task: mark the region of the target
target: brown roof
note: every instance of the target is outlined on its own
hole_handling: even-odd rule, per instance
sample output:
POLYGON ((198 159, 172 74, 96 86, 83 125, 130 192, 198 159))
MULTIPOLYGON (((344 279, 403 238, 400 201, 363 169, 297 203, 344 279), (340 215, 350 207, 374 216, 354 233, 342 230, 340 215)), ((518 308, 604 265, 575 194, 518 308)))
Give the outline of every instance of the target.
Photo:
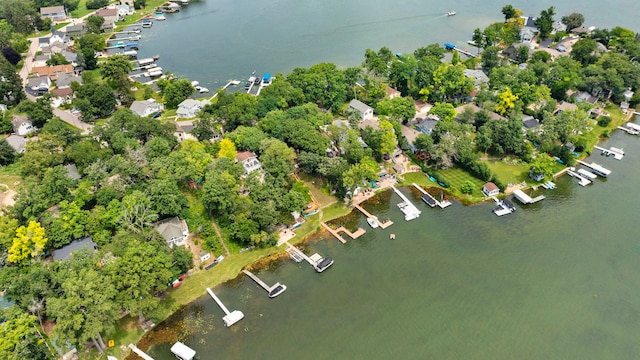
POLYGON ((60 13, 64 12, 64 6, 53 6, 49 7, 44 7, 40 8, 40 12, 41 14, 60 13))
POLYGON ((68 64, 64 65, 48 66, 33 67, 31 71, 32 74, 36 74, 39 76, 50 76, 54 75, 56 76, 60 74, 64 74, 65 73, 70 74, 74 73, 72 64, 68 64))
POLYGON ((485 189, 490 192, 492 191, 499 190, 499 187, 492 182, 487 182, 484 186, 485 189))
POLYGON ((401 96, 401 92, 393 88, 389 87, 388 87, 385 89, 387 97, 392 98, 390 97, 397 96, 401 96))
POLYGON ((236 156, 236 160, 240 162, 243 162, 253 157, 256 157, 256 154, 250 151, 246 151, 242 152, 239 152, 236 156))
POLYGON ((58 89, 60 88, 56 88, 52 90, 51 89, 51 93, 56 96, 61 97, 69 96, 73 94, 73 90, 70 88, 66 88, 58 89))
POLYGON ((118 10, 116 9, 100 9, 100 10, 96 12, 96 16, 104 17, 107 16, 117 16, 118 12, 118 10))

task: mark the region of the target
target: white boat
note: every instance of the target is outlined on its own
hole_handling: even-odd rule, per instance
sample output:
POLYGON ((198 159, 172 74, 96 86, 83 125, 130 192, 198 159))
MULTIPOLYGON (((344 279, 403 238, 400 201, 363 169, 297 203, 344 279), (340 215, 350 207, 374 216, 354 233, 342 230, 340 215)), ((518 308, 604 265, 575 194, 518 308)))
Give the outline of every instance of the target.
POLYGON ((367 220, 368 224, 374 229, 378 228, 379 226, 379 225, 376 220, 377 219, 371 218, 373 217, 368 217, 367 220))
POLYGON ((191 85, 195 87, 199 85, 199 82, 195 80, 191 82, 191 85))
POLYGON ((193 360, 196 354, 196 351, 190 348, 183 343, 181 342, 176 342, 170 349, 170 350, 176 357, 177 358, 181 360, 193 360))
POLYGON ((449 11, 445 14, 448 16, 452 16, 456 15, 456 12, 454 11, 449 11))
POLYGON ((276 284, 276 286, 268 293, 269 298, 274 298, 276 297, 285 291, 287 288, 285 285, 281 284, 276 284))
POLYGON ((158 21, 162 21, 167 19, 166 18, 164 15, 160 14, 155 14, 154 16, 154 20, 158 21))
POLYGON ((200 93, 208 93, 209 91, 209 89, 208 88, 197 85, 193 87, 196 88, 194 89, 200 93))

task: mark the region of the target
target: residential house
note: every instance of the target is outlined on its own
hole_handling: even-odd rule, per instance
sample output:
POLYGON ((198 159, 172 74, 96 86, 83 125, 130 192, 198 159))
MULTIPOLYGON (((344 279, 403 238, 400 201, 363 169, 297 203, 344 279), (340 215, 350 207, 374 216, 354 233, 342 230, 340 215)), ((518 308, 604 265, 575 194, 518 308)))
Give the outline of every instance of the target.
POLYGON ((557 115, 561 113, 563 111, 574 111, 578 109, 577 105, 564 101, 560 101, 562 102, 558 103, 553 113, 553 115, 557 115))
POLYGON ((52 6, 50 7, 44 7, 40 8, 40 16, 43 18, 49 18, 53 21, 62 21, 66 19, 67 17, 66 10, 65 12, 64 6, 52 6))
POLYGON ((75 25, 71 25, 67 26, 66 31, 67 36, 72 39, 75 39, 80 37, 83 36, 86 30, 84 24, 73 24, 75 25))
POLYGON ((360 130, 363 130, 369 127, 373 128, 374 130, 378 130, 380 129, 378 119, 373 118, 371 119, 367 119, 360 122, 359 127, 360 130))
MULTIPOLYGON (((172 122, 176 128, 175 132, 173 134, 177 139, 180 143, 186 140, 197 140, 197 138, 190 133, 193 128, 191 120, 190 121, 180 123, 176 122, 172 122)), ((219 138, 219 135, 216 136, 219 138)), ((213 140, 215 139, 210 139, 213 140)))
POLYGON ((554 21, 552 25, 552 34, 555 34, 559 32, 565 31, 567 30, 567 26, 560 21, 554 21))
POLYGON ((211 103, 207 100, 200 101, 192 99, 186 99, 178 105, 176 116, 179 118, 191 118, 195 117, 200 110, 205 106, 211 103))
POLYGON ((528 56, 530 57, 532 53, 531 45, 527 43, 516 43, 503 50, 502 53, 505 56, 514 61, 520 61, 519 56, 519 51, 518 51, 520 47, 526 47, 528 50, 528 56))
POLYGON ((118 21, 118 9, 112 8, 104 8, 99 10, 94 14, 97 16, 104 18, 104 22, 105 24, 110 23, 112 24, 118 21))
POLYGON ((54 29, 51 36, 49 38, 49 45, 51 46, 52 44, 59 43, 66 45, 69 43, 69 38, 65 32, 58 31, 54 29))
POLYGON ((421 133, 421 132, 414 129, 408 126, 404 125, 402 125, 401 130, 402 137, 407 144, 409 144, 410 148, 412 152, 415 152, 416 150, 414 143, 416 139, 421 133))
MULTIPOLYGON (((474 114, 478 112, 483 111, 483 109, 472 103, 468 103, 455 108, 456 113, 459 115, 465 112, 466 109, 470 109, 474 114)), ((486 111, 490 119, 495 120, 506 120, 505 118, 494 112, 488 111, 486 111)))
POLYGON ((582 91, 574 95, 575 101, 579 103, 582 102, 586 102, 590 104, 595 104, 597 101, 597 97, 590 94, 590 93, 582 91))
POLYGON ((73 99, 73 91, 70 87, 66 87, 61 89, 57 88, 51 90, 52 97, 51 99, 53 107, 58 107, 64 104, 71 104, 73 99))
POLYGON ((37 76, 27 79, 28 85, 28 89, 33 93, 37 95, 41 95, 48 92, 51 86, 51 80, 49 76, 37 76))
POLYGON ((118 12, 118 16, 120 20, 126 19, 124 18, 129 15, 133 15, 135 11, 133 6, 129 6, 129 5, 125 3, 121 3, 117 8, 118 12))
POLYGON ((628 89, 624 91, 623 95, 625 99, 626 102, 630 102, 634 94, 634 91, 630 90, 632 89, 628 89))
POLYGON ((47 66, 47 62, 51 57, 51 55, 49 54, 43 54, 34 56, 32 62, 32 67, 36 67, 47 66))
POLYGON ((540 124, 539 120, 530 115, 524 115, 522 119, 523 123, 523 128, 526 129, 533 129, 539 126, 540 124))
POLYGON ((74 71, 79 69, 79 67, 77 61, 78 54, 74 52, 66 51, 68 50, 63 50, 61 53, 68 62, 70 62, 74 69, 74 71))
POLYGON ((485 195, 490 197, 498 195, 500 191, 499 187, 492 182, 488 182, 483 186, 482 191, 485 195))
POLYGON ((248 151, 240 152, 235 157, 236 161, 242 164, 246 174, 250 174, 250 173, 261 169, 261 165, 255 153, 248 151))
POLYGON ((415 108, 417 113, 421 113, 422 114, 426 113, 434 106, 424 101, 416 100, 415 99, 414 104, 415 108))
POLYGON ((14 131, 17 135, 24 136, 37 130, 33 125, 32 122, 28 116, 20 115, 12 115, 12 123, 14 131))
POLYGON ((627 114, 629 112, 630 104, 628 102, 624 101, 620 103, 620 108, 623 114, 627 114))
POLYGON ((76 164, 73 163, 71 164, 64 165, 67 172, 67 177, 75 181, 79 180, 82 178, 77 168, 76 164))
MULTIPOLYGON (((545 176, 546 175, 542 172, 534 172, 533 169, 530 169, 529 174, 529 176, 532 180, 540 182, 540 181, 544 180, 545 176)), ((547 155, 542 155, 545 156, 547 155)))
POLYGON ((23 153, 26 151, 26 147, 27 143, 26 138, 23 136, 13 134, 6 138, 7 143, 17 152, 19 153, 23 153))
POLYGON ((181 220, 177 217, 172 217, 156 224, 155 227, 159 234, 164 237, 169 247, 173 247, 174 245, 181 246, 186 245, 186 241, 188 237, 189 233, 188 225, 185 220, 181 220))
POLYGON ((488 84, 489 80, 489 78, 482 70, 470 69, 466 69, 462 71, 466 77, 471 79, 473 80, 476 87, 480 87, 481 85, 488 84))
POLYGON ((135 101, 131 104, 130 108, 132 112, 139 116, 144 117, 155 117, 159 116, 164 109, 164 105, 157 102, 153 99, 148 99, 141 101, 135 101))
POLYGON ((113 22, 107 22, 105 21, 101 27, 101 31, 104 33, 110 33, 115 31, 115 23, 113 22))
POLYGON ((52 256, 54 261, 60 261, 65 260, 71 257, 73 253, 82 250, 95 251, 99 250, 97 244, 93 242, 91 237, 82 237, 84 238, 77 239, 59 249, 53 251, 52 256))
POLYGON ((358 112, 360 116, 361 121, 367 120, 369 119, 373 119, 373 108, 367 105, 356 99, 353 99, 349 104, 348 108, 348 112, 358 112))
POLYGON ((579 27, 571 30, 570 33, 573 34, 581 36, 586 36, 591 34, 591 30, 588 28, 583 27, 579 27))
POLYGON ((34 67, 31 69, 31 73, 36 76, 50 76, 51 80, 56 81, 60 75, 65 74, 74 74, 74 70, 72 64, 66 64, 64 65, 46 66, 38 67, 34 67))
POLYGON ((531 30, 532 32, 537 33, 539 30, 536 24, 535 25, 536 18, 530 15, 531 16, 520 16, 523 20, 523 28, 526 28, 531 30))
POLYGON ((57 78, 56 83, 57 88, 61 89, 68 88, 70 87, 72 82, 77 82, 81 85, 83 81, 81 77, 74 74, 68 74, 64 73, 66 74, 62 74, 57 78))
POLYGON ((535 35, 535 33, 531 28, 525 27, 521 29, 520 34, 520 39, 522 43, 526 43, 528 44, 532 42, 535 35))
POLYGON ((401 97, 401 95, 400 91, 397 90, 390 87, 387 87, 385 90, 387 100, 388 99, 392 99, 397 97, 401 97))
POLYGON ((428 117, 418 122, 415 126, 417 130, 427 135, 431 135, 436 126, 438 122, 437 118, 432 117, 428 117))

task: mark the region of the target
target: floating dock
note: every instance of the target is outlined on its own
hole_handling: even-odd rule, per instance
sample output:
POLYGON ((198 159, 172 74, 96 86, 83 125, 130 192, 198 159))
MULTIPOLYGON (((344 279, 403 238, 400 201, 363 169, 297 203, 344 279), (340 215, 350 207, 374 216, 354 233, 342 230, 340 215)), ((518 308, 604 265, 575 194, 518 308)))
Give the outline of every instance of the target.
POLYGON ((413 186, 417 189, 423 193, 422 197, 422 200, 430 206, 433 207, 437 206, 444 209, 452 204, 451 202, 447 200, 439 201, 437 200, 430 194, 420 186, 413 182, 413 186))
POLYGON ((573 171, 569 170, 567 172, 568 175, 578 179, 579 182, 578 182, 580 186, 584 186, 588 185, 592 183, 592 181, 585 177, 573 171))
POLYGON ((640 132, 640 125, 631 122, 627 122, 626 125, 626 127, 633 130, 638 131, 640 132))
POLYGON ((353 233, 348 230, 344 227, 343 226, 335 230, 334 230, 325 223, 321 222, 320 224, 334 236, 342 243, 346 243, 346 241, 340 234, 340 232, 344 232, 346 234, 354 240, 361 236, 366 232, 363 228, 359 228, 353 233))
POLYGON ((296 262, 302 262, 297 260, 293 257, 300 258, 306 260, 318 273, 322 272, 332 265, 334 261, 330 257, 324 258, 317 253, 309 257, 300 250, 291 245, 292 244, 287 243, 288 248, 287 251, 296 262))
POLYGON ((412 204, 410 200, 403 194, 394 186, 392 184, 392 188, 397 195, 404 201, 400 203, 399 202, 398 206, 405 216, 405 220, 408 221, 418 218, 420 216, 421 212, 416 206, 412 204))
POLYGON ((494 215, 495 214, 500 217, 501 216, 507 215, 513 213, 516 209, 513 203, 506 199, 501 201, 494 197, 494 200, 498 206, 497 207, 493 209, 494 215))
POLYGON ((606 178, 611 172, 612 171, 605 168, 600 165, 593 162, 591 163, 587 163, 580 160, 577 162, 591 169, 593 173, 594 173, 599 176, 604 177, 606 178))
POLYGON ((594 146, 594 148, 601 151, 601 155, 609 156, 613 155, 616 160, 620 160, 624 157, 624 153, 623 149, 618 148, 614 147, 609 147, 611 148, 607 149, 597 146, 594 146))
POLYGON ((354 207, 363 213, 367 218, 371 218, 378 224, 380 228, 385 229, 393 224, 393 222, 389 220, 382 222, 375 216, 371 214, 359 205, 354 205, 354 207))
POLYGON ((145 360, 155 360, 150 356, 148 355, 137 347, 137 346, 133 344, 129 344, 129 346, 128 347, 136 354, 140 357, 145 360))
POLYGON ((532 198, 523 191, 518 189, 513 191, 513 193, 514 197, 518 199, 522 204, 530 204, 535 203, 544 199, 546 199, 544 195, 537 196, 536 198, 532 198))
POLYGON ((578 168, 577 173, 584 177, 593 181, 593 179, 594 181, 597 177, 598 176, 589 171, 584 169, 579 169, 578 168))
POLYGON ((223 321, 226 327, 230 327, 231 326, 239 321, 244 318, 244 314, 238 310, 234 310, 233 312, 229 312, 229 311, 220 300, 213 292, 210 288, 205 288, 209 294, 223 311, 226 315, 223 317, 223 321))
POLYGON ((241 270, 253 280, 260 286, 267 291, 269 298, 273 298, 279 295, 287 289, 285 285, 283 285, 278 282, 272 286, 269 286, 261 280, 254 274, 247 270, 241 270))
POLYGON ((620 130, 624 131, 631 135, 639 135, 640 133, 640 131, 631 128, 619 126, 617 128, 620 130))

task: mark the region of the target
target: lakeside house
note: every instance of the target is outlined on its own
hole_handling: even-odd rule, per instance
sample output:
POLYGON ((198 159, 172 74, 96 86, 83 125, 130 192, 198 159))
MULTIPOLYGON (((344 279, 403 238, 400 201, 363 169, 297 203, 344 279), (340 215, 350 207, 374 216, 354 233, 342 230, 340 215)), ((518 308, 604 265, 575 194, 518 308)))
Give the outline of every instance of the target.
POLYGON ((176 114, 177 118, 192 118, 196 117, 197 113, 205 106, 211 103, 207 100, 202 100, 202 101, 191 99, 186 99, 179 104, 176 114))
POLYGON ((488 84, 489 82, 489 78, 482 70, 472 69, 467 69, 463 70, 463 72, 466 77, 472 79, 474 82, 475 87, 480 87, 481 85, 488 84))
POLYGON ((20 136, 24 136, 37 130, 33 125, 31 120, 28 116, 20 115, 12 115, 12 122, 13 128, 15 133, 20 136))
POLYGON ((63 65, 47 66, 37 67, 33 67, 30 72, 35 76, 50 76, 51 80, 56 81, 58 77, 64 74, 72 75, 74 72, 73 66, 70 64, 63 65))
POLYGON ((500 191, 499 187, 492 182, 489 182, 485 183, 482 189, 482 191, 486 196, 490 197, 498 195, 500 191))
POLYGON ((414 100, 414 104, 417 114, 425 114, 430 111, 433 106, 433 105, 427 102, 419 100, 414 100))
POLYGON ((361 121, 372 119, 374 116, 373 112, 373 108, 356 99, 352 99, 348 106, 348 112, 358 113, 361 121))
POLYGON ((261 164, 258 159, 256 154, 250 151, 245 151, 237 153, 235 158, 237 162, 241 163, 245 171, 246 175, 247 175, 253 172, 261 169, 261 164))
POLYGON ((24 153, 26 150, 27 141, 25 137, 19 135, 13 134, 6 138, 7 143, 18 153, 24 153))
POLYGON ((130 110, 135 114, 141 117, 150 117, 154 118, 160 115, 160 114, 164 109, 164 105, 157 102, 153 99, 149 99, 141 101, 134 101, 130 106, 130 110))
POLYGON ((119 19, 118 10, 114 8, 105 8, 98 10, 95 14, 95 16, 98 16, 103 18, 104 19, 104 23, 103 25, 108 23, 113 24, 119 19))
POLYGON ((92 238, 88 236, 75 240, 59 249, 53 251, 52 256, 54 261, 62 261, 67 259, 71 257, 73 253, 82 250, 95 251, 99 250, 97 244, 93 242, 92 238))
POLYGON ((185 220, 181 220, 177 217, 173 217, 159 222, 154 226, 156 230, 166 241, 169 247, 173 247, 174 245, 181 246, 186 245, 186 241, 188 237, 189 233, 189 229, 187 224, 185 220))
POLYGON ((71 25, 67 26, 66 31, 67 36, 72 39, 75 39, 79 37, 83 36, 86 30, 84 24, 73 24, 75 25, 71 25))
POLYGON ((40 8, 40 16, 43 18, 48 18, 55 22, 56 21, 62 21, 66 20, 67 16, 64 6, 52 6, 48 7, 44 7, 40 8))

